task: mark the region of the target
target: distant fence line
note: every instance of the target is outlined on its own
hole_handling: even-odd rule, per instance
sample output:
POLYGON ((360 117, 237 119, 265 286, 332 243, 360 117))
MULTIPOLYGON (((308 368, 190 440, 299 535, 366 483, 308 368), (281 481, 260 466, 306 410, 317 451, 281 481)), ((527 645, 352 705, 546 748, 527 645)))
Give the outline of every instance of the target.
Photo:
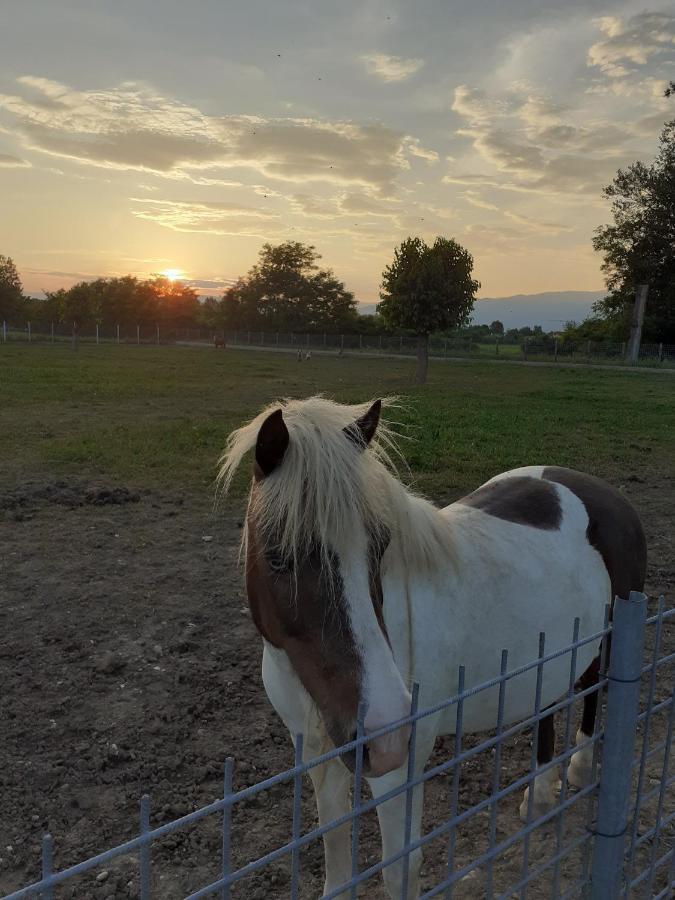
MULTIPOLYGON (((217 342, 233 346, 245 346, 296 350, 300 352, 319 351, 343 353, 363 352, 407 356, 416 355, 418 338, 410 335, 382 334, 343 334, 324 332, 270 332, 254 330, 229 330, 206 328, 171 328, 158 325, 94 325, 84 329, 57 323, 35 323, 11 324, 3 321, 1 336, 3 342, 92 344, 195 344, 212 345, 217 342)), ((432 334, 429 339, 429 354, 438 357, 502 357, 506 359, 626 363, 627 342, 593 341, 569 341, 549 336, 523 336, 516 342, 495 335, 485 342, 462 336, 446 337, 432 334)), ((656 365, 675 365, 675 346, 662 343, 642 343, 638 363, 656 365)))
POLYGON ((54 842, 50 834, 43 834, 41 877, 14 889, 4 900, 38 897, 50 900, 60 884, 76 892, 68 896, 94 896, 95 871, 130 853, 138 858, 136 896, 141 900, 163 897, 161 863, 151 852, 160 848, 162 839, 213 816, 221 827, 219 859, 213 858, 208 873, 196 868, 187 900, 213 896, 225 898, 252 896, 249 880, 268 866, 283 865, 284 884, 267 891, 265 896, 299 898, 303 880, 302 850, 329 832, 347 825, 351 830, 351 877, 324 895, 324 900, 357 895, 357 890, 392 864, 403 865, 401 897, 407 897, 408 871, 417 849, 443 839, 445 866, 434 884, 419 899, 455 896, 453 889, 471 873, 484 877, 484 887, 475 886, 472 896, 503 900, 537 888, 537 896, 594 900, 669 900, 675 887, 675 848, 672 841, 675 779, 671 762, 675 708, 672 673, 675 654, 661 643, 675 616, 675 607, 667 610, 662 596, 655 614, 647 618, 647 597, 633 591, 627 599, 616 598, 613 619, 600 632, 580 638, 579 618, 573 623, 571 643, 549 652, 540 634, 538 658, 511 670, 504 650, 500 675, 473 687, 464 688, 463 666, 458 669, 458 693, 427 709, 417 707, 418 685, 413 686, 411 715, 365 736, 361 724, 353 741, 309 761, 303 757, 303 735, 296 735, 294 767, 237 791, 233 787, 234 759, 226 759, 221 796, 171 822, 152 821, 149 795, 141 798, 139 831, 125 842, 62 869, 54 864, 54 842), (302 828, 302 776, 320 764, 349 752, 356 754, 352 809, 319 827, 302 828), (403 723, 412 727, 406 782, 366 801, 360 794, 364 747, 370 739, 399 729, 403 723), (251 846, 245 829, 233 840, 233 808, 244 809, 246 803, 272 789, 289 792, 288 840, 259 855, 251 846), (360 825, 364 814, 395 797, 405 797, 405 839, 400 851, 366 867, 360 849, 360 825), (457 724, 454 755, 421 772, 414 765, 417 721, 442 710, 454 710, 457 724), (435 777, 448 779, 448 805, 440 823, 417 838, 411 832, 413 789, 435 777), (467 699, 499 690, 496 732, 472 747, 462 742, 462 708, 467 699), (598 683, 575 694, 578 648, 603 641, 611 634, 612 647, 607 670, 605 652, 598 683), (536 672, 532 716, 511 726, 503 718, 505 693, 514 679, 536 672), (507 783, 501 765, 504 742, 531 727, 534 733, 528 773, 507 783), (547 763, 537 766, 536 749, 539 723, 554 711, 564 712, 564 750, 547 763), (559 702, 542 710, 541 695, 545 666, 562 657, 569 661, 569 690, 559 702), (573 745, 573 705, 593 692, 600 701, 594 732, 581 744, 573 745), (561 772, 561 791, 553 809, 538 813, 532 801, 534 777, 550 769, 561 772), (477 789, 468 797, 460 793, 461 772, 481 755, 492 766, 491 786, 477 789), (592 749, 592 766, 587 787, 567 790, 567 771, 572 756, 582 746, 592 749), (514 816, 509 834, 497 828, 498 807, 514 807, 514 796, 529 785, 526 822, 521 827, 514 816), (459 855, 458 836, 474 815, 481 823, 479 839, 459 855), (546 824, 550 838, 536 853, 530 843, 532 832, 546 824), (517 853, 523 861, 510 866, 506 852, 517 853), (574 807, 580 816, 567 819, 574 807))

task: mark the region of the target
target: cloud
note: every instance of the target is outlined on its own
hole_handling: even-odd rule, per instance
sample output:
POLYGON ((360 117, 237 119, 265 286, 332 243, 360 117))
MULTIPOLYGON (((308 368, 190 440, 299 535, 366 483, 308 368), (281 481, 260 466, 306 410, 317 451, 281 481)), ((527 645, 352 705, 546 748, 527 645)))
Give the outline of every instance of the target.
POLYGON ((498 210, 498 206, 485 200, 477 192, 470 190, 462 192, 461 196, 466 202, 475 207, 482 209, 493 211, 498 210))
POLYGON ((370 124, 302 118, 266 118, 250 116, 209 116, 196 108, 165 97, 144 86, 128 82, 110 90, 78 91, 45 79, 25 77, 18 81, 24 92, 20 95, 0 95, 0 108, 13 115, 26 145, 46 153, 102 167, 125 170, 134 169, 207 184, 228 184, 199 174, 200 169, 251 168, 270 178, 291 182, 323 181, 346 185, 361 184, 380 191, 390 191, 398 175, 410 167, 409 154, 433 160, 434 153, 423 149, 415 139, 377 123, 370 124))
POLYGON ((418 139, 410 137, 405 138, 405 145, 409 155, 423 159, 430 163, 436 163, 439 159, 439 154, 435 151, 423 147, 418 139))
POLYGON ((505 115, 509 112, 509 99, 499 99, 493 95, 488 95, 485 91, 464 85, 460 85, 455 88, 453 102, 451 108, 461 116, 473 122, 480 123, 505 115))
POLYGON ((368 54, 361 57, 368 73, 386 82, 400 82, 409 78, 420 70, 424 64, 423 60, 411 58, 404 58, 378 53, 374 54, 368 54))
POLYGON ((31 163, 25 160, 12 155, 0 154, 0 168, 27 168, 31 167, 31 163))
POLYGON ((589 48, 587 62, 589 66, 598 68, 611 78, 622 78, 626 76, 638 66, 645 66, 653 56, 662 56, 675 50, 675 16, 661 12, 644 12, 630 18, 626 21, 614 16, 603 17, 594 21, 605 37, 589 48))
POLYGON ((261 209, 245 207, 238 204, 195 201, 158 200, 147 198, 132 198, 131 202, 137 205, 131 212, 135 217, 155 223, 178 232, 195 232, 225 235, 269 236, 281 233, 286 227, 279 220, 278 214, 261 209))
POLYGON ((558 223, 543 222, 521 214, 510 211, 505 211, 504 216, 515 222, 530 231, 534 231, 540 234, 555 235, 562 233, 574 231, 573 227, 558 223))

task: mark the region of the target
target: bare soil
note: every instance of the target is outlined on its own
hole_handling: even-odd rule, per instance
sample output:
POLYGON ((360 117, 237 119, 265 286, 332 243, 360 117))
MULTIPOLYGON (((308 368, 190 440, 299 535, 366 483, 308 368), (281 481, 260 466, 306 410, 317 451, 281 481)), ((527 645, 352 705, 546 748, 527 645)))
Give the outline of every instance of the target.
MULTIPOLYGON (((228 754, 236 758, 235 789, 252 784, 293 764, 289 736, 267 701, 260 678, 261 643, 248 614, 237 557, 242 521, 229 510, 214 511, 210 498, 137 490, 124 485, 33 481, 0 490, 0 894, 8 893, 39 877, 40 838, 46 830, 54 836, 55 867, 63 868, 138 834, 139 799, 145 791, 152 796, 152 824, 164 823, 217 798, 222 792, 222 763, 228 754)), ((153 847, 153 896, 166 900, 183 897, 219 876, 221 837, 218 815, 170 836, 153 847)), ((641 514, 648 534, 650 562, 647 591, 653 596, 664 591, 672 605, 675 559, 672 537, 673 482, 656 474, 621 485, 641 514)), ((234 810, 233 850, 235 863, 241 864, 283 843, 290 838, 290 790, 283 785, 234 810)), ((137 898, 138 862, 132 855, 58 889, 57 898, 137 898)), ((289 866, 281 861, 233 889, 233 897, 270 898, 289 896, 289 866)), ((461 767, 460 807, 470 807, 490 792, 493 756, 484 754, 461 767)), ((456 865, 464 864, 486 847, 489 814, 475 814, 457 833, 456 865)), ((323 880, 323 850, 317 842, 301 853, 301 897, 319 897, 323 880)), ((525 774, 530 759, 528 734, 508 743, 502 758, 501 785, 525 774)), ((495 884, 502 891, 520 879, 524 846, 520 841, 495 863, 495 884)), ((428 788, 424 832, 443 820, 449 801, 449 781, 438 778, 428 788)), ((426 848, 422 887, 427 891, 442 878, 447 857, 446 837, 426 848)), ((498 806, 497 837, 501 841, 518 828, 519 790, 498 806)), ((555 851, 556 825, 538 830, 529 847, 531 868, 555 851)), ((379 860, 379 836, 373 815, 362 824, 362 867, 379 860)), ((459 884, 454 897, 484 896, 484 871, 459 884)), ((562 863, 561 885, 571 886, 579 873, 581 853, 562 863)), ((551 896, 553 877, 550 870, 527 892, 534 899, 551 896)), ((568 840, 583 830, 583 813, 566 815, 562 833, 568 840)), ((652 724, 652 746, 665 738, 667 715, 659 715, 652 724)), ((454 744, 439 738, 432 763, 450 758, 454 744)), ((380 876, 363 886, 361 897, 383 898, 380 876)), ((672 692, 671 667, 660 676, 657 700, 672 692)), ((658 856, 674 845, 673 823, 661 833, 658 856)), ((304 830, 316 822, 309 788, 304 802, 304 830)), ((661 758, 657 754, 648 768, 649 788, 660 775, 661 758)), ((663 651, 675 649, 675 628, 669 624, 664 633, 663 651)), ((675 810, 673 788, 664 797, 665 813, 675 810)), ((650 827, 653 803, 639 826, 650 827)), ((648 843, 638 862, 648 861, 652 845, 648 843)))

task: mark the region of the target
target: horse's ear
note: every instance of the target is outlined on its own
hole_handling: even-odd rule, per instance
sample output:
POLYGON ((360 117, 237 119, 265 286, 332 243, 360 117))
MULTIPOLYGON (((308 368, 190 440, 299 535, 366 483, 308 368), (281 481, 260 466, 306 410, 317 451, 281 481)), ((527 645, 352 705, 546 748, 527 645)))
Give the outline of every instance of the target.
POLYGON ((344 431, 348 438, 361 448, 367 447, 373 438, 379 422, 382 402, 379 398, 372 405, 366 413, 360 417, 353 423, 345 428, 344 431))
POLYGON ((289 433, 283 418, 282 409, 277 409, 267 417, 260 428, 256 442, 255 455, 255 460, 263 476, 269 475, 282 461, 289 443, 289 433))

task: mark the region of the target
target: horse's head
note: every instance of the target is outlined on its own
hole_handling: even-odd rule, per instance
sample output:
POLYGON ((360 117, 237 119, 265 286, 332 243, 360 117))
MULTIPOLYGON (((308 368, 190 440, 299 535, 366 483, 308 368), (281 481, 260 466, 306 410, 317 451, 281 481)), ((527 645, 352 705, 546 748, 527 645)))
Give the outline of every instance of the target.
MULTIPOLYGON (((357 471, 378 426, 381 403, 377 401, 361 416, 347 425, 327 419, 303 431, 287 427, 281 407, 267 416, 259 427, 255 444, 254 476, 247 519, 246 584, 253 620, 265 639, 286 653, 296 673, 317 706, 332 742, 338 747, 355 735, 359 703, 365 710, 364 729, 366 734, 409 715, 411 699, 394 662, 384 619, 380 567, 390 536, 384 524, 358 514, 359 497, 343 495, 359 488, 357 471), (308 484, 308 471, 324 483, 308 484), (313 464, 303 465, 313 455, 313 464)), ((364 748, 364 771, 373 778, 400 767, 407 757, 410 729, 406 726, 371 741, 364 748)))

